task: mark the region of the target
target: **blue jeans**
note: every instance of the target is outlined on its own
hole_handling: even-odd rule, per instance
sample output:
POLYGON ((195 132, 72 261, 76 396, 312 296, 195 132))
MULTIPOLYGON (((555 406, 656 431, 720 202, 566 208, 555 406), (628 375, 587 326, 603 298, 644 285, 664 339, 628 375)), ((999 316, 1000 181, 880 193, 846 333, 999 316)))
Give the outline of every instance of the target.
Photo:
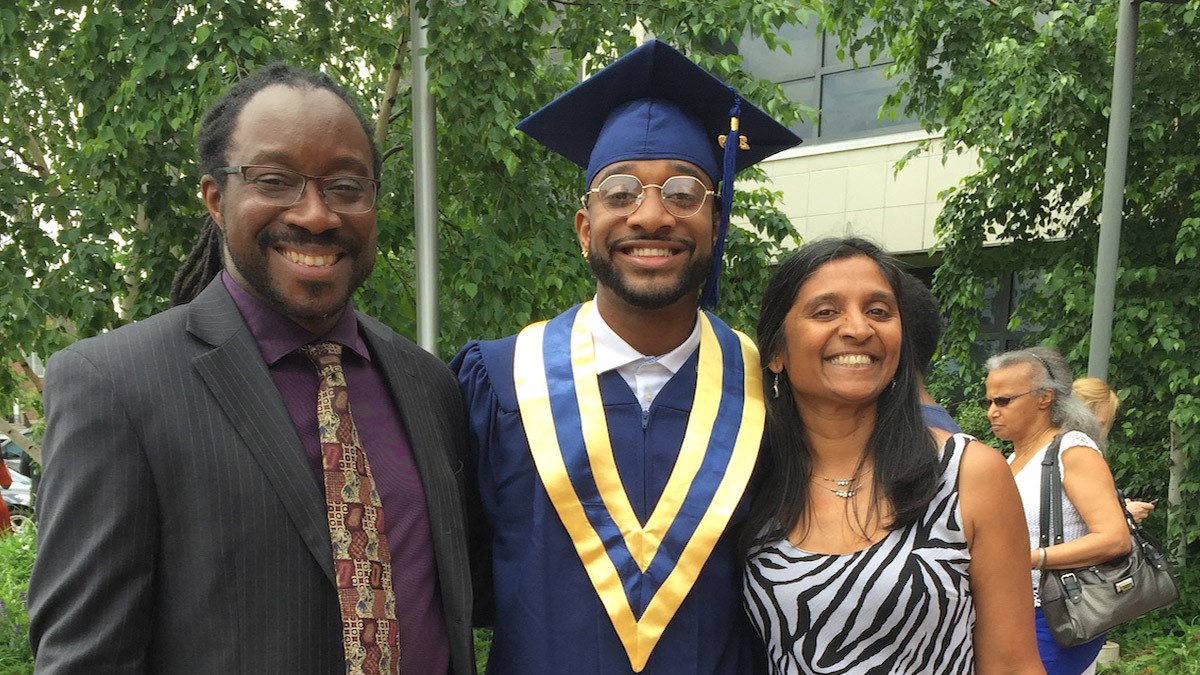
POLYGON ((1105 642, 1106 635, 1102 635, 1087 643, 1069 648, 1063 648, 1055 641, 1040 606, 1035 611, 1035 622, 1039 654, 1047 675, 1079 675, 1095 660, 1105 642))

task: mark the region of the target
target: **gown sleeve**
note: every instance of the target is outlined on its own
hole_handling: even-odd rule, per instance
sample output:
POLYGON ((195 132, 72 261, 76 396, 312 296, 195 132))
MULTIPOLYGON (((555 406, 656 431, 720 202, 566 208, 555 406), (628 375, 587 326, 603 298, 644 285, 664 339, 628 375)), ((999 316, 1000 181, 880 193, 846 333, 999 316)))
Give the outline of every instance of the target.
MULTIPOLYGON (((481 455, 490 446, 491 430, 496 415, 497 403, 483 359, 479 341, 472 341, 462 348, 449 364, 457 379, 468 412, 469 438, 469 477, 478 487, 485 514, 491 513, 490 500, 480 475, 481 455)), ((493 626, 495 621, 495 609, 492 562, 492 549, 493 533, 489 517, 480 514, 481 522, 473 524, 470 543, 474 602, 473 625, 483 627, 493 626)))

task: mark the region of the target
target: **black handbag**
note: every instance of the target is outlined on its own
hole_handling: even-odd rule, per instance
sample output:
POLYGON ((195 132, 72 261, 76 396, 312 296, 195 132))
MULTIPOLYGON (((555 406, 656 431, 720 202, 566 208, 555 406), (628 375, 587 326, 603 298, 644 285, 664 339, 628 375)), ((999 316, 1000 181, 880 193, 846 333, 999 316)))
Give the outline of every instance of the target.
MULTIPOLYGON (((1127 509, 1123 495, 1118 491, 1117 498, 1125 515, 1131 538, 1131 553, 1100 564, 1073 569, 1042 569, 1039 591, 1043 614, 1057 643, 1066 648, 1090 642, 1112 627, 1177 601, 1179 594, 1175 580, 1160 547, 1135 521, 1127 509)), ((1040 547, 1063 543, 1062 488, 1058 459, 1062 437, 1060 433, 1051 443, 1042 462, 1040 531, 1040 547)))

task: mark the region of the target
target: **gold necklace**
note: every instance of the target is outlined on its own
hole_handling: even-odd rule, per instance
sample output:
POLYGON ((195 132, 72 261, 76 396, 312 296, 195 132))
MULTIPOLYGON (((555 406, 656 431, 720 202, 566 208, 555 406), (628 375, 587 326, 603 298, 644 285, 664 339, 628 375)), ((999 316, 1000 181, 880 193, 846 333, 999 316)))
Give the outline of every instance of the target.
POLYGON ((856 483, 858 476, 857 474, 847 479, 838 479, 822 476, 817 474, 813 474, 813 479, 818 478, 832 483, 838 487, 831 487, 817 483, 817 485, 832 492, 837 496, 846 499, 852 498, 856 494, 860 484, 856 483))

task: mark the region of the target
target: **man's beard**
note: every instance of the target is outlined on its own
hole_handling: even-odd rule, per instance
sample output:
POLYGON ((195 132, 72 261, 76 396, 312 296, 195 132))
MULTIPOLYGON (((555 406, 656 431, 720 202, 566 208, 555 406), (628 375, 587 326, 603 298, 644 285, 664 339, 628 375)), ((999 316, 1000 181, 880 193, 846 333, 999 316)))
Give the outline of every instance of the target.
MULTIPOLYGON (((256 294, 274 310, 291 318, 303 320, 320 320, 335 314, 343 309, 353 293, 371 275, 375 259, 358 238, 343 236, 335 231, 325 235, 303 235, 295 232, 285 236, 275 236, 265 229, 256 236, 257 255, 247 256, 225 243, 225 249, 235 267, 250 288, 244 289, 256 294), (344 255, 351 260, 352 271, 346 293, 333 304, 323 307, 304 304, 282 292, 268 269, 267 260, 275 246, 281 243, 305 244, 311 241, 318 241, 325 244, 334 243, 344 251, 344 255)), ((310 301, 319 298, 329 282, 303 281, 299 284, 310 301)))
MULTIPOLYGON (((622 242, 618 241, 610 245, 607 252, 600 251, 593 242, 589 249, 588 263, 599 284, 609 289, 619 298, 630 305, 641 309, 652 310, 661 309, 671 305, 687 295, 696 293, 707 278, 712 259, 710 255, 696 255, 678 277, 674 285, 662 285, 644 290, 638 289, 626 283, 625 277, 616 268, 612 261, 616 247, 622 242)), ((659 238, 639 236, 638 241, 653 240, 683 241, 676 238, 659 238)), ((688 249, 675 255, 695 254, 695 246, 693 242, 688 242, 688 249)))

